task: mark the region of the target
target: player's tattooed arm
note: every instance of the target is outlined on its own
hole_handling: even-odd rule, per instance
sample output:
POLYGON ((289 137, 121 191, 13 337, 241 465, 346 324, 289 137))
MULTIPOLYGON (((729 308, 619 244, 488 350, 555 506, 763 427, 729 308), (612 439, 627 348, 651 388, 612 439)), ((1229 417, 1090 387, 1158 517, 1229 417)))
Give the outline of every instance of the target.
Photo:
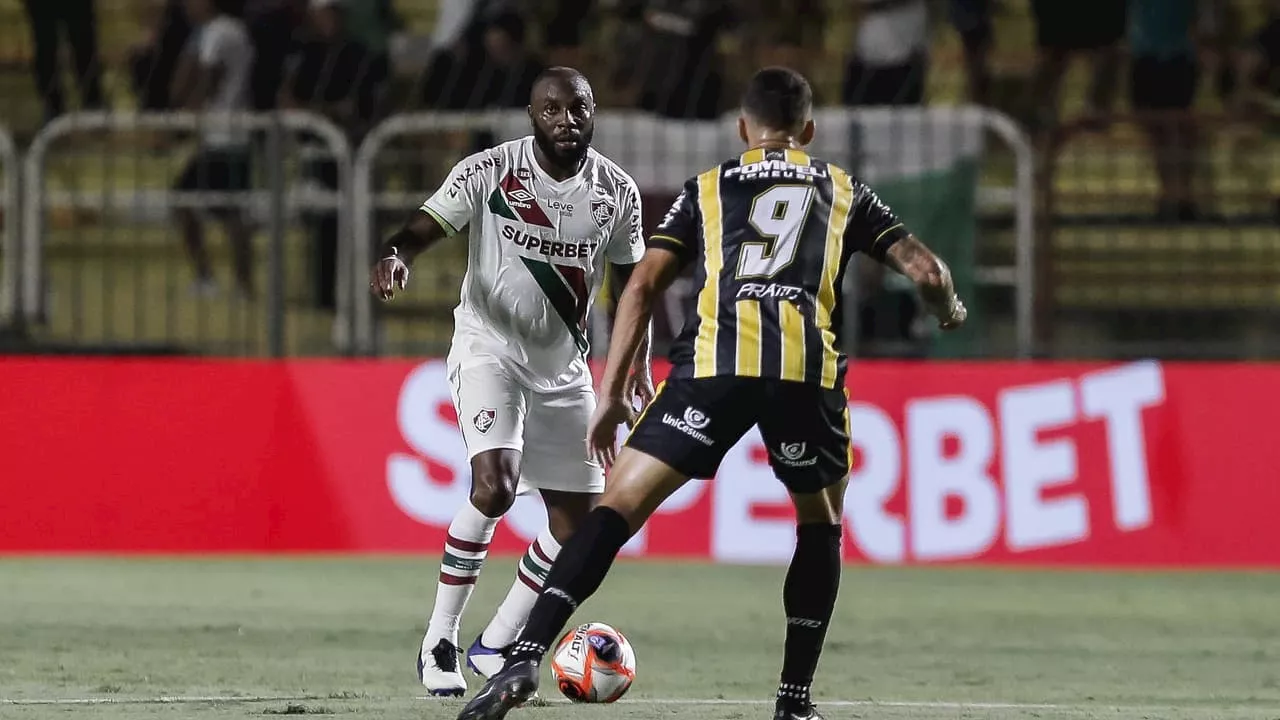
POLYGON ((426 212, 419 210, 414 213, 405 225, 381 244, 371 275, 370 287, 372 292, 382 300, 390 300, 397 289, 403 289, 407 282, 409 272, 408 267, 417 255, 446 237, 446 231, 436 219, 426 212))
POLYGON ((400 257, 407 263, 411 263, 417 255, 447 237, 447 232, 436 219, 426 212, 419 210, 414 212, 404 226, 384 241, 381 249, 380 258, 394 254, 400 257))
POLYGON ((932 314, 938 318, 941 329, 952 329, 960 326, 968 315, 955 290, 949 267, 914 235, 909 235, 890 245, 885 254, 885 263, 905 276, 916 285, 924 302, 932 314))

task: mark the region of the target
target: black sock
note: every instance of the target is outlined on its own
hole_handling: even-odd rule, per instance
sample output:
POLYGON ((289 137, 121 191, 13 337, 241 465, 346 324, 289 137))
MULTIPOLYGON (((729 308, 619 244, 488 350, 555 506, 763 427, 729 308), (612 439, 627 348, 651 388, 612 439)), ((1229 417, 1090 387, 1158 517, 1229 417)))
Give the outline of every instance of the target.
POLYGON ((841 526, 828 524, 805 524, 797 527, 797 545, 784 583, 783 600, 787 620, 784 661, 777 698, 807 704, 810 700, 810 689, 838 594, 841 570, 841 526))
POLYGON ((578 606, 598 589, 617 554, 633 533, 624 517, 611 508, 598 506, 588 514, 574 534, 562 547, 545 580, 542 591, 531 611, 527 622, 508 656, 508 662, 541 658, 559 635, 578 606))

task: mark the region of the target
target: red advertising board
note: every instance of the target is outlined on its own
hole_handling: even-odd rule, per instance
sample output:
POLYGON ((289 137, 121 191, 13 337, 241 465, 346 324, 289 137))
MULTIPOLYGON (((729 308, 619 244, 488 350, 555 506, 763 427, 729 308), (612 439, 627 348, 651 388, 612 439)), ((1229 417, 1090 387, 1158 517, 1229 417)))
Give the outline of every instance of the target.
MULTIPOLYGON (((0 552, 111 552, 438 551, 455 508, 466 499, 469 475, 442 362, 0 359, 0 552)), ((852 562, 1092 565, 1280 566, 1280 489, 1274 407, 1280 400, 1280 368, 1248 365, 861 362, 850 372, 851 422, 857 458, 846 503, 846 557, 852 562)), ((759 437, 752 432, 728 454, 715 481, 693 482, 667 502, 626 551, 639 556, 705 558, 729 562, 786 562, 794 533, 785 493, 772 478, 759 437)), ((545 522, 537 497, 522 497, 504 522, 493 550, 520 553, 545 522)))

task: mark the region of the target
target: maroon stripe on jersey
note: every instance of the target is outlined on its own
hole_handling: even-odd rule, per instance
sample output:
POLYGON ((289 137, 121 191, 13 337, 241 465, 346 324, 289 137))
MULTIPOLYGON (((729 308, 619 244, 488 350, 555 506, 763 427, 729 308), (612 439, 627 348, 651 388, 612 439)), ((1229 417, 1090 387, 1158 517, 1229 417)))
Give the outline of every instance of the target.
POLYGON ((508 172, 501 182, 500 186, 505 202, 525 223, 550 228, 555 227, 538 203, 535 194, 528 189, 520 180, 508 172))
POLYGON ((517 578, 524 584, 536 593, 541 593, 542 587, 540 583, 535 579, 528 576, 522 568, 518 567, 517 570, 517 578))
POLYGON ((540 546, 537 540, 535 540, 531 547, 533 554, 544 563, 549 566, 553 564, 553 560, 547 556, 540 546))
POLYGON ((563 277, 575 296, 574 316, 580 329, 585 329, 589 296, 585 276, 585 271, 579 267, 563 265, 554 265, 563 277))
POLYGON ((481 543, 459 539, 451 535, 447 535, 446 545, 458 550, 465 552, 486 552, 490 543, 481 543))
POLYGON ((477 583, 478 576, 461 577, 441 572, 439 576, 439 583, 453 586, 472 585, 477 583))

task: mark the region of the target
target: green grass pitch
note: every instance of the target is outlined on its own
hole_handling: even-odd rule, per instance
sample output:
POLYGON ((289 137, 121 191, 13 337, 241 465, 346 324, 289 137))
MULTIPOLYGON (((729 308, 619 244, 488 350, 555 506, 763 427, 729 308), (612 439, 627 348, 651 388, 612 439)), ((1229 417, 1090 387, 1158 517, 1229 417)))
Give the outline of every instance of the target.
MULTIPOLYGON (((422 699, 412 664, 434 588, 434 558, 274 558, 181 559, 15 558, 0 560, 0 717, 15 720, 101 718, 244 718, 296 713, 415 720, 453 719, 461 703, 422 699)), ((1104 719, 1279 719, 1280 709, 1280 574, 1220 573, 1109 573, 907 569, 848 569, 814 692, 828 718, 1104 719)), ((544 682, 549 704, 512 713, 526 720, 577 718, 690 720, 767 718, 780 661, 782 632, 780 590, 784 568, 622 562, 575 619, 605 621, 621 629, 637 647, 638 680, 623 702, 610 706, 569 706, 544 682)), ((465 620, 463 639, 468 644, 508 587, 514 564, 495 560, 488 564, 465 620)))

